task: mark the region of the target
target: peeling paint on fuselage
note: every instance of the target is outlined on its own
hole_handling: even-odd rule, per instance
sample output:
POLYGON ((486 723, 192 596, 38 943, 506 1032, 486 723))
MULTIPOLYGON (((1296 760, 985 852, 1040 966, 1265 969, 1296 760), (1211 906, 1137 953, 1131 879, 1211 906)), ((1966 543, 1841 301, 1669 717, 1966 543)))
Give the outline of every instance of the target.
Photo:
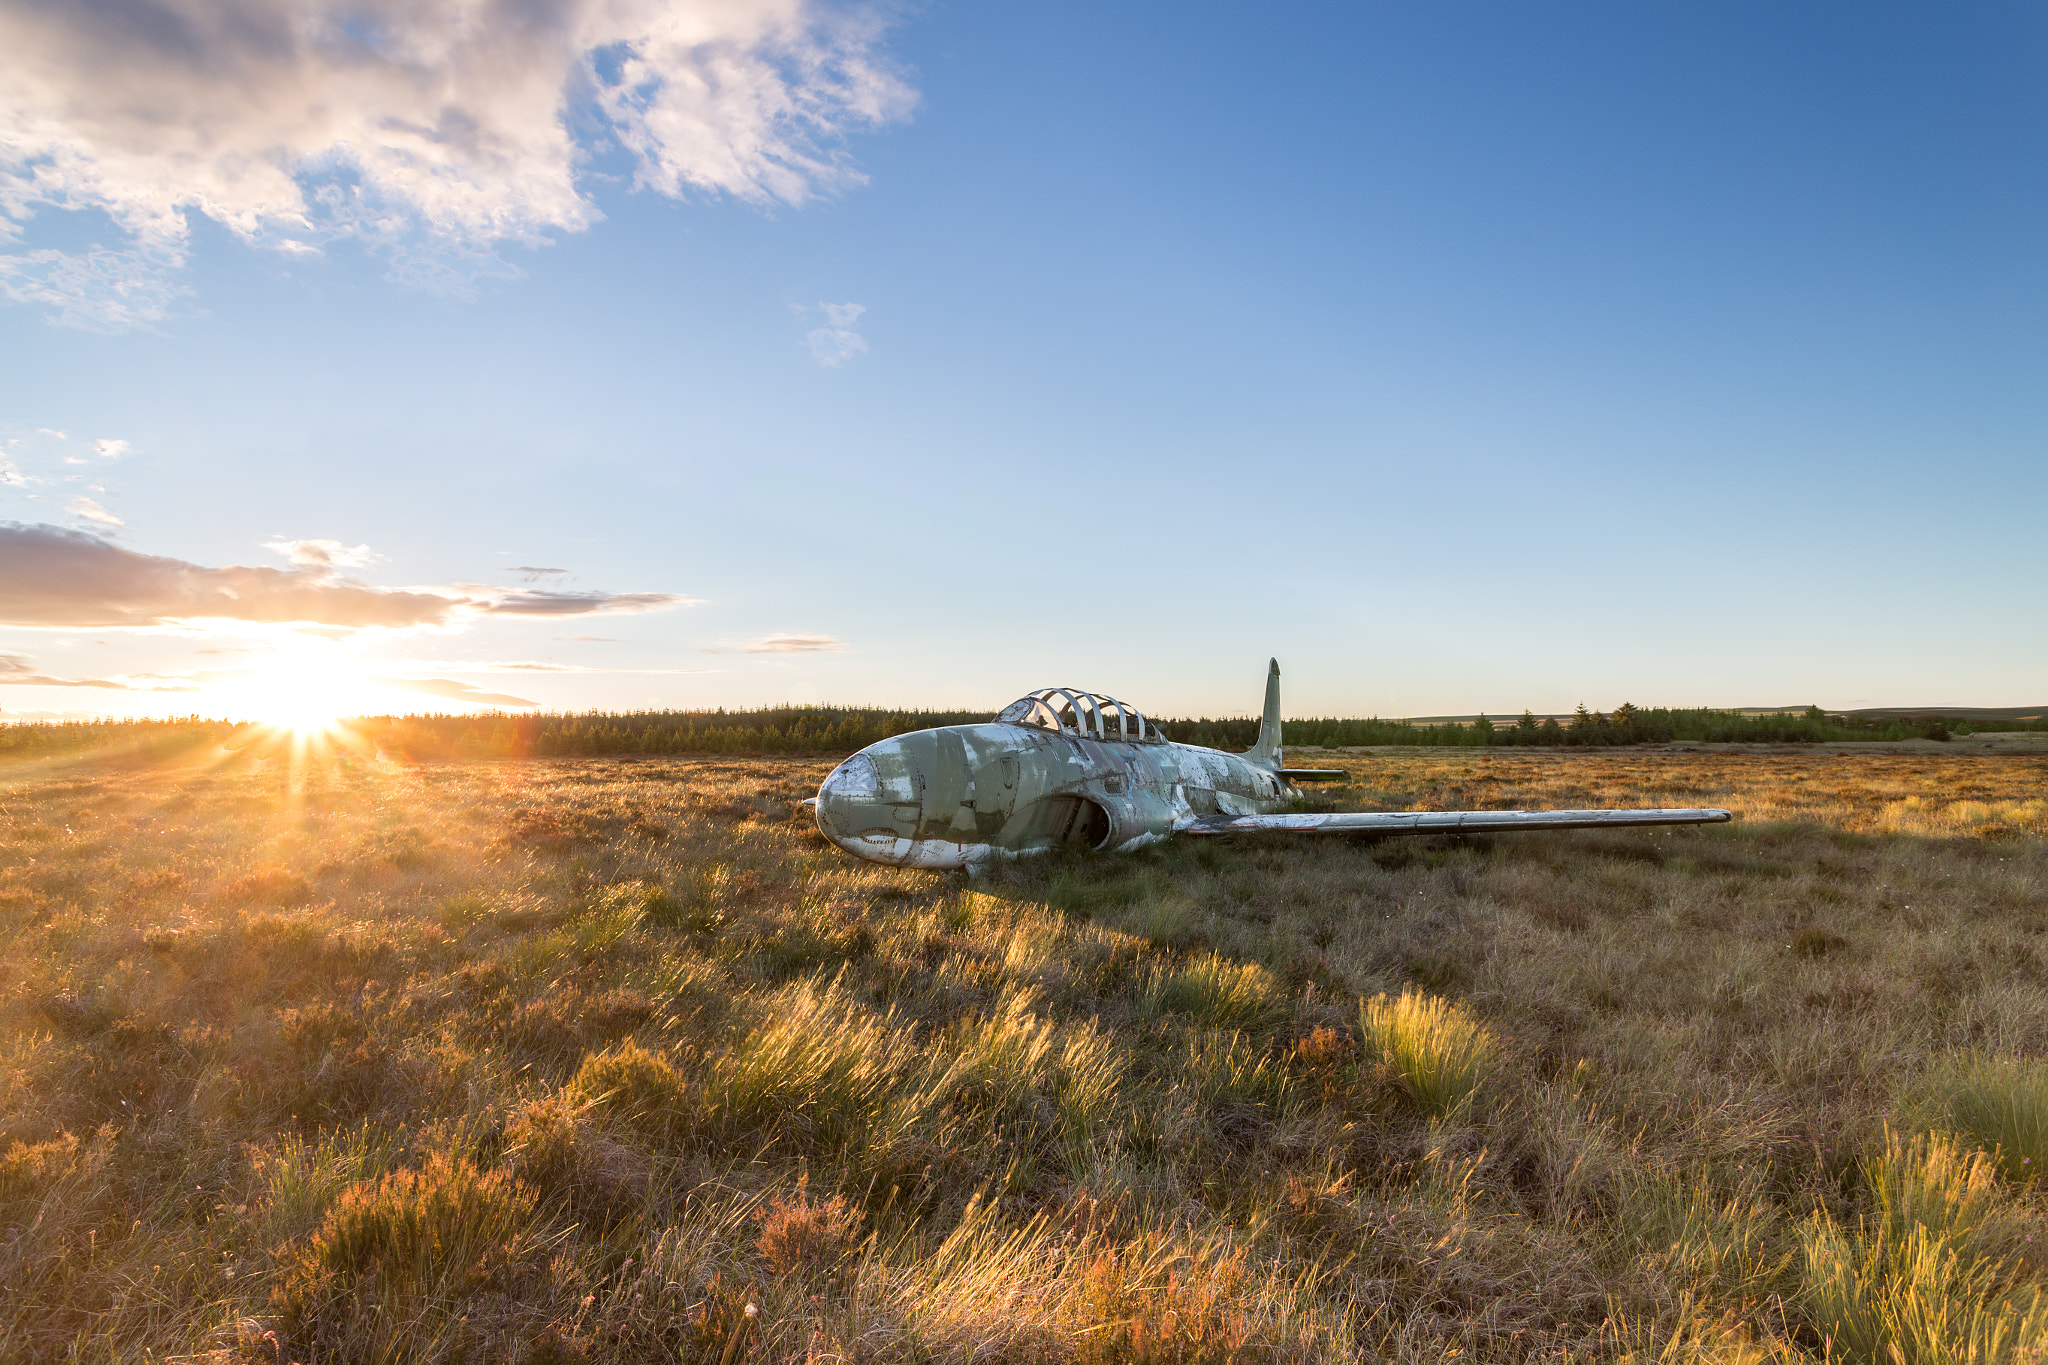
POLYGON ((1107 850, 1129 850, 1171 835, 1178 821, 1202 815, 1267 814, 1283 809, 1296 794, 1272 769, 1222 751, 1164 741, 1104 740, 1020 724, 998 722, 921 731, 878 742, 835 769, 820 788, 816 816, 820 830, 839 847, 865 859, 901 866, 952 869, 1074 844, 1107 850))

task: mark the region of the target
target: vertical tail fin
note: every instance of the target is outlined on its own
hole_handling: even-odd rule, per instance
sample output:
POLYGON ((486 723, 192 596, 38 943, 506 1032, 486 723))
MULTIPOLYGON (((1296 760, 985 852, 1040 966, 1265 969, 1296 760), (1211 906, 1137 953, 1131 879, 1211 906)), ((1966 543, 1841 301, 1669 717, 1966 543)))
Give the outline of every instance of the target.
POLYGON ((1277 659, 1269 660, 1269 667, 1262 719, 1257 742, 1244 756, 1252 762, 1277 768, 1282 766, 1281 720, 1279 684, 1280 674, 1277 659))

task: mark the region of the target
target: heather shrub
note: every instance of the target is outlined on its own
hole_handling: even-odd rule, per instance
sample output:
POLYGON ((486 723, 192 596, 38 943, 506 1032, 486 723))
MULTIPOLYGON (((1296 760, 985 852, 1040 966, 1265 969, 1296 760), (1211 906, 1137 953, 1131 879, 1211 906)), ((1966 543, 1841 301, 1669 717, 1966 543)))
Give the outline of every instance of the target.
POLYGON ((531 1196, 504 1170, 483 1171, 464 1161, 435 1154, 422 1165, 353 1185, 339 1195, 310 1239, 283 1254, 272 1302, 292 1350, 321 1360, 380 1361, 449 1353, 466 1340, 476 1349, 521 1315, 543 1275, 546 1240, 531 1196))
POLYGON ((1090 1365, 1121 1365, 1125 1362, 1145 1362, 1149 1365, 1231 1365, 1252 1347, 1252 1323, 1244 1301, 1246 1252, 1211 1246, 1187 1247, 1154 1233, 1128 1242, 1096 1246, 1085 1260, 1077 1293, 1077 1317, 1100 1326, 1082 1339, 1078 1358, 1090 1365))
POLYGON ((651 1166, 646 1154, 617 1140, 589 1121, 588 1108, 577 1104, 572 1095, 562 1094, 521 1104, 505 1124, 504 1165, 526 1186, 570 1218, 607 1228, 646 1207, 650 1191, 651 1166))
POLYGON ((837 1193, 821 1201, 809 1194, 809 1175, 802 1175, 793 1193, 776 1196, 762 1213, 757 1248, 772 1269, 779 1274, 832 1268, 856 1250, 862 1214, 837 1193))
POLYGON ((602 1052, 586 1055, 566 1089, 587 1103, 595 1116, 608 1123, 650 1137, 666 1137, 680 1130, 687 1120, 690 1096, 682 1077, 671 1063, 629 1039, 602 1052))

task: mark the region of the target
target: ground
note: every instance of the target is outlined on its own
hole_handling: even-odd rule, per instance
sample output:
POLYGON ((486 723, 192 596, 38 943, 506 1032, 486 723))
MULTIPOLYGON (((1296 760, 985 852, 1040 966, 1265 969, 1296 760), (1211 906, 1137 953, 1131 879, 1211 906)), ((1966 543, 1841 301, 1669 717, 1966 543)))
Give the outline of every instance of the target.
POLYGON ((578 760, 412 766, 280 742, 156 763, 33 762, 1 770, 0 1359, 477 1360, 762 1360, 1767 1359, 2012 1358, 2044 1337, 2028 1310, 2048 1266, 2048 1205, 2032 1183, 2034 1151, 2047 1158, 2048 756, 1990 748, 1841 753, 1461 751, 1299 754, 1354 778, 1314 798, 1324 808, 1726 805, 1731 827, 1374 842, 1282 836, 1023 862, 978 879, 860 865, 827 845, 796 808, 832 760, 578 760))

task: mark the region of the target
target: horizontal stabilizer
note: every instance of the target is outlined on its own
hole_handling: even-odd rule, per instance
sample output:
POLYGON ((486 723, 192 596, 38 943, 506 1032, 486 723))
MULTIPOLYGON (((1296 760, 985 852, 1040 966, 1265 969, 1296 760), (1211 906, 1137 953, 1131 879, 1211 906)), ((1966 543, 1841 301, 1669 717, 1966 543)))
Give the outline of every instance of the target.
POLYGON ((1342 769, 1281 768, 1277 774, 1285 781, 1341 781, 1348 779, 1348 773, 1342 769))
POLYGON ((1732 813, 1723 809, 1612 809, 1604 810, 1352 812, 1346 813, 1194 816, 1176 822, 1175 831, 1199 835, 1219 835, 1270 830, 1309 833, 1354 833, 1388 835, 1417 835, 1447 833, 1490 833, 1530 830, 1723 823, 1732 820, 1732 813))

